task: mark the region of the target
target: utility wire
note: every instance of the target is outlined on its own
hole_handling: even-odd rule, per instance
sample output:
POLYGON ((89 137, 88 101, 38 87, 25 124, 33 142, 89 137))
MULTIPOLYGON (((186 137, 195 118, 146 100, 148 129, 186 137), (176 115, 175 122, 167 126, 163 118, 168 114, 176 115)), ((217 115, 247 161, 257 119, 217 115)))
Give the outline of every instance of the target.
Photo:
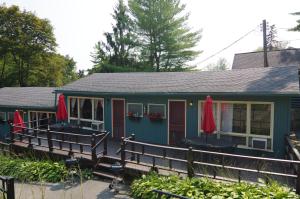
POLYGON ((253 29, 248 32, 233 42, 227 46, 213 54, 201 61, 196 64, 198 65, 214 57, 225 50, 229 48, 240 41, 241 40, 243 39, 251 33, 255 31, 259 26, 259 25, 257 26, 253 29))

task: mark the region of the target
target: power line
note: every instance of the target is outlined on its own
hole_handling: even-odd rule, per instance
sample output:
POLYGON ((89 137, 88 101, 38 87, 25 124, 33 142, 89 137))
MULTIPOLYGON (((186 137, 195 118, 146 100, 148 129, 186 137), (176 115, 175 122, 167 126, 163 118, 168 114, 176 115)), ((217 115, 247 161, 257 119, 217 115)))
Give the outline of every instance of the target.
POLYGON ((243 39, 251 33, 255 31, 259 26, 259 25, 257 26, 253 29, 248 32, 233 42, 227 46, 223 48, 215 53, 211 55, 205 59, 197 63, 197 65, 198 65, 214 57, 224 51, 232 46, 238 42, 243 39))

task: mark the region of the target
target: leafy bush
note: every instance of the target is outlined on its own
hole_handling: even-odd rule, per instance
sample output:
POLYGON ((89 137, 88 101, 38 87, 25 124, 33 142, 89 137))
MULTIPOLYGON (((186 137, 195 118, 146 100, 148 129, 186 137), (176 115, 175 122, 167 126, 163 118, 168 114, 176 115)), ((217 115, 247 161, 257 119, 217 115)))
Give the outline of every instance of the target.
POLYGON ((28 159, 24 159, 13 157, 8 156, 0 155, 0 171, 1 175, 12 176, 16 178, 17 180, 33 182, 32 181, 58 182, 64 180, 68 173, 68 172, 65 166, 62 162, 54 162, 49 160, 37 161, 32 160, 28 159))
POLYGON ((219 182, 205 178, 186 178, 184 179, 177 176, 160 176, 153 173, 148 175, 134 181, 131 186, 131 192, 133 197, 141 199, 144 198, 150 199, 154 199, 158 198, 158 194, 151 191, 154 189, 160 190, 190 198, 204 199, 221 199, 225 198, 238 199, 257 199, 264 198, 273 199, 300 198, 295 193, 286 187, 281 186, 274 182, 265 186, 260 186, 256 184, 244 183, 227 183, 219 182))

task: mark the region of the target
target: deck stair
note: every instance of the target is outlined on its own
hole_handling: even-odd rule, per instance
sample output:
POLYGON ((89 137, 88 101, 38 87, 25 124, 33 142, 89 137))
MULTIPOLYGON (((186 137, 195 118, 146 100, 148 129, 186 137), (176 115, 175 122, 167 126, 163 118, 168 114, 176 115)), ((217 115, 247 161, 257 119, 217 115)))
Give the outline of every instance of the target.
POLYGON ((119 161, 121 159, 114 157, 109 156, 105 156, 101 158, 100 158, 99 162, 95 165, 93 171, 93 175, 98 177, 101 178, 107 179, 111 179, 115 178, 115 176, 111 168, 114 163, 119 161))

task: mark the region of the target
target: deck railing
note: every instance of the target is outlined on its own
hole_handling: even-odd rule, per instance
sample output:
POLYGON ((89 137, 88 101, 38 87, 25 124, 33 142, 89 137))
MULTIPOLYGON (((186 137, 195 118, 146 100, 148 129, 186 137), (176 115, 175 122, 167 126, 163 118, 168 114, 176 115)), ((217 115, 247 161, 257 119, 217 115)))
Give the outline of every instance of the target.
POLYGON ((291 160, 270 158, 241 155, 226 153, 193 149, 192 147, 184 148, 152 144, 135 141, 134 135, 127 138, 122 138, 121 145, 121 164, 125 167, 126 163, 131 163, 151 167, 155 169, 162 169, 176 172, 186 174, 188 177, 199 176, 235 182, 241 182, 242 178, 242 174, 247 172, 249 173, 256 174, 257 178, 262 178, 258 175, 265 177, 267 183, 271 177, 283 177, 292 180, 297 183, 293 183, 296 188, 296 193, 300 193, 300 160, 291 160), (264 169, 262 165, 267 164, 273 165, 276 164, 282 164, 286 166, 291 165, 296 168, 298 168, 296 173, 289 173, 280 171, 276 172, 264 169), (239 160, 245 160, 250 163, 256 161, 258 166, 255 169, 232 165, 224 160, 229 158, 239 160), (218 174, 218 173, 225 169, 237 174, 237 179, 221 177, 223 176, 218 174), (197 172, 197 168, 205 168, 212 170, 211 174, 206 174, 203 172, 197 172), (156 163, 158 159, 168 161, 168 166, 162 166, 156 163), (150 158, 152 165, 141 161, 141 157, 146 157, 150 158), (185 165, 185 169, 179 169, 174 167, 175 162, 185 165), (183 153, 185 157, 173 157, 177 153, 183 153), (211 156, 217 157, 217 161, 209 161, 211 156), (139 148, 141 150, 135 150, 139 148))
POLYGON ((0 194, 1 194, 0 198, 7 199, 15 199, 14 182, 14 178, 10 177, 2 176, 0 176, 1 185, 0 190, 0 194))
POLYGON ((80 154, 90 156, 93 161, 97 162, 102 156, 107 154, 107 140, 110 133, 106 131, 99 131, 98 130, 96 134, 94 130, 92 134, 84 134, 68 132, 63 132, 50 130, 50 121, 48 118, 48 122, 45 129, 43 128, 38 128, 26 127, 30 123, 25 123, 25 127, 18 125, 10 124, 10 142, 13 143, 17 141, 27 144, 28 148, 32 148, 32 149, 36 147, 47 148, 49 152, 53 153, 55 151, 62 151, 67 152, 68 155, 80 154), (23 129, 18 131, 14 131, 14 126, 23 129), (99 150, 101 146, 103 146, 103 150, 99 150))

